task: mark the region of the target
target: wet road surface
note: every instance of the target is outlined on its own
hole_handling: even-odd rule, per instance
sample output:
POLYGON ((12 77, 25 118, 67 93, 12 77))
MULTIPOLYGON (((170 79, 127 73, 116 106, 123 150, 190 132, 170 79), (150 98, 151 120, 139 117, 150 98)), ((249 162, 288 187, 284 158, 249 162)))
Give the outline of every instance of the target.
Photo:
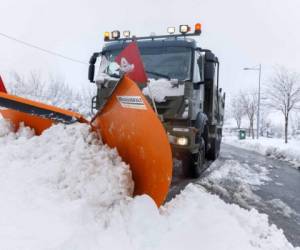
POLYGON ((171 188, 169 193, 168 200, 180 192, 184 187, 190 183, 198 184, 204 186, 207 190, 220 196, 225 202, 237 204, 247 209, 256 208, 259 212, 267 214, 271 223, 276 225, 283 230, 286 237, 294 246, 300 246, 300 171, 287 162, 271 158, 249 151, 225 144, 223 143, 219 159, 213 163, 213 167, 207 171, 198 179, 187 179, 182 176, 180 162, 175 162, 173 178, 171 188), (246 165, 255 171, 259 174, 259 166, 262 166, 268 170, 267 176, 271 179, 263 184, 258 186, 250 185, 242 185, 235 180, 227 178, 216 184, 212 183, 208 184, 209 175, 214 171, 221 167, 222 165, 232 161, 238 162, 241 166, 246 165), (226 195, 220 190, 226 190, 226 195))

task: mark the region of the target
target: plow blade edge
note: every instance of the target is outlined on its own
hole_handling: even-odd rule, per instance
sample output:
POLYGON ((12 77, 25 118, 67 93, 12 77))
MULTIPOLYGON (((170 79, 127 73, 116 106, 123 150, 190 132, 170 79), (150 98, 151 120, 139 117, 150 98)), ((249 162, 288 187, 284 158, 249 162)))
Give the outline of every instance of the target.
POLYGON ((16 131, 19 127, 21 121, 24 125, 34 129, 36 134, 39 135, 46 129, 56 123, 60 123, 69 124, 76 122, 82 122, 89 123, 80 114, 67 110, 58 108, 54 106, 48 105, 38 102, 12 95, 0 92, 0 106, 7 109, 0 109, 0 114, 6 119, 11 121, 16 131))
POLYGON ((158 206, 162 204, 167 196, 172 176, 172 155, 170 145, 164 127, 136 84, 125 75, 120 81, 110 98, 103 108, 96 116, 93 120, 92 126, 101 134, 102 140, 111 147, 116 147, 123 160, 130 166, 135 184, 135 195, 146 194, 152 197, 158 206))

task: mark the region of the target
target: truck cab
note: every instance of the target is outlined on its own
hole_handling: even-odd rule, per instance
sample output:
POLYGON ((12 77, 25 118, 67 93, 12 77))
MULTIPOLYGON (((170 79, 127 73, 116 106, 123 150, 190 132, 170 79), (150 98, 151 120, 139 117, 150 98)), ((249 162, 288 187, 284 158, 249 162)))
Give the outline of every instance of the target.
POLYGON ((196 40, 191 37, 200 35, 201 31, 197 30, 193 33, 188 33, 188 27, 185 32, 177 35, 172 34, 161 36, 140 37, 109 39, 101 51, 93 55, 90 61, 89 80, 97 84, 97 94, 93 99, 93 108, 98 110, 106 102, 118 81, 118 75, 112 65, 117 55, 133 40, 137 43, 146 72, 149 80, 147 84, 139 84, 139 86, 157 113, 167 132, 174 157, 181 161, 184 175, 191 177, 198 177, 208 165, 204 160, 215 160, 218 156, 220 149, 225 101, 225 95, 219 87, 219 60, 211 51, 198 46, 196 40), (94 75, 94 65, 96 61, 100 62, 98 74, 94 75))

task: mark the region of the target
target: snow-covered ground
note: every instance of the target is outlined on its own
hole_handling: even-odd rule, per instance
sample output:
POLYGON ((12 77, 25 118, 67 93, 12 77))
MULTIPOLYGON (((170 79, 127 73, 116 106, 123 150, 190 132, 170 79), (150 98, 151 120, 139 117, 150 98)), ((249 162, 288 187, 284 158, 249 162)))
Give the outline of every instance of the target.
POLYGON ((261 213, 265 213, 269 215, 270 221, 283 229, 285 234, 295 245, 300 246, 299 229, 300 221, 299 200, 296 198, 298 194, 298 186, 299 176, 296 170, 288 167, 289 163, 279 161, 267 158, 245 150, 233 147, 229 145, 223 144, 221 150, 220 159, 214 162, 206 172, 204 177, 199 180, 200 184, 212 193, 216 194, 228 203, 233 203, 247 209, 255 208, 261 213))
POLYGON ((235 136, 231 136, 227 135, 223 137, 223 142, 228 144, 249 150, 254 151, 263 155, 270 156, 278 159, 285 160, 289 161, 293 163, 295 167, 299 167, 300 161, 300 140, 294 139, 289 140, 288 144, 285 144, 283 139, 261 137, 257 140, 258 139, 247 138, 244 140, 240 140, 235 136))
POLYGON ((238 204, 242 207, 248 209, 252 209, 257 204, 261 204, 261 199, 252 191, 260 189, 260 186, 263 185, 272 180, 268 175, 270 170, 269 167, 256 164, 252 165, 245 163, 241 163, 234 159, 230 159, 223 162, 215 161, 210 167, 207 171, 205 177, 201 179, 200 183, 209 190, 214 193, 218 195, 226 201, 233 203, 238 204))
MULTIPOLYGON (((49 250, 131 249, 244 249, 294 249, 280 230, 273 225, 269 225, 267 216, 253 209, 245 210, 236 205, 226 204, 218 196, 209 194, 198 185, 189 185, 176 197, 164 206, 158 209, 152 199, 145 195, 131 198, 133 184, 128 166, 121 161, 115 150, 110 149, 89 132, 87 125, 80 124, 67 126, 61 125, 54 126, 38 137, 34 136, 31 130, 23 127, 16 133, 11 132, 10 124, 0 119, 0 249, 9 250, 41 250, 45 249, 49 250)), ((226 166, 220 175, 216 174, 214 178, 219 178, 231 172, 226 166)), ((267 179, 255 180, 255 182, 267 181, 267 179)))

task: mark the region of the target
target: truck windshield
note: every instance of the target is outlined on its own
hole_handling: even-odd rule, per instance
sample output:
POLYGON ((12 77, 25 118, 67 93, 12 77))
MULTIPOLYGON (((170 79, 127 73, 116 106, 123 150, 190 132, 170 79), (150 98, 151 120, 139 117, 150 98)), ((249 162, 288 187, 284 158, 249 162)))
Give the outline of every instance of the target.
MULTIPOLYGON (((180 47, 148 47, 146 48, 140 48, 141 55, 149 78, 160 78, 159 75, 163 75, 167 76, 172 79, 185 80, 191 79, 191 72, 192 52, 192 48, 180 47)), ((104 53, 104 55, 108 61, 113 62, 115 58, 122 50, 112 50, 104 53)))

